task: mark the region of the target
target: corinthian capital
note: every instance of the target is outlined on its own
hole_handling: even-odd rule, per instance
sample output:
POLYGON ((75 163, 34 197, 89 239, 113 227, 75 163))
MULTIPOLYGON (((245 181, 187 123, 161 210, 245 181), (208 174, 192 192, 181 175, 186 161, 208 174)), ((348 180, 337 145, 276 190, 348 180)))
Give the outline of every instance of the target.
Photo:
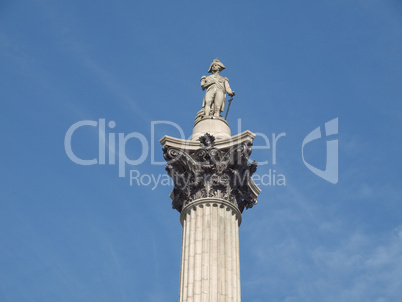
POLYGON ((163 145, 164 157, 167 162, 166 170, 172 178, 174 182, 174 187, 171 195, 173 208, 180 212, 184 206, 202 198, 220 198, 233 203, 242 213, 245 208, 251 208, 256 204, 258 195, 261 191, 251 178, 257 168, 257 164, 255 161, 248 163, 249 158, 252 151, 252 141, 255 135, 250 132, 246 132, 229 139, 220 141, 216 145, 214 136, 206 134, 199 139, 200 142, 195 149, 197 142, 181 141, 181 145, 177 144, 180 140, 176 140, 174 144, 168 137, 164 137, 161 141, 163 145))

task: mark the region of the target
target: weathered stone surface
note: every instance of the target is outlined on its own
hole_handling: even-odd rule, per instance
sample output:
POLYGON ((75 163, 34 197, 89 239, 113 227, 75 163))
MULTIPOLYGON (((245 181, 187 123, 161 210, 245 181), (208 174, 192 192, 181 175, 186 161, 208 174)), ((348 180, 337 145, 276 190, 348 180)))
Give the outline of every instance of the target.
POLYGON ((199 138, 207 133, 214 136, 216 140, 219 140, 227 138, 231 139, 231 131, 229 125, 226 120, 222 117, 212 117, 208 117, 201 118, 195 121, 192 136, 192 141, 198 141, 199 138))
POLYGON ((230 89, 228 79, 220 76, 219 72, 226 67, 217 59, 211 63, 209 71, 213 75, 201 78, 201 86, 206 92, 203 103, 203 107, 197 114, 194 124, 192 140, 185 140, 164 136, 160 141, 163 147, 164 157, 167 162, 166 169, 174 182, 174 187, 171 193, 172 207, 181 213, 180 218, 183 228, 180 286, 179 302, 241 302, 240 288, 239 229, 243 210, 254 206, 261 191, 251 178, 257 167, 256 161, 248 163, 252 148, 252 143, 255 135, 248 130, 232 137, 228 122, 219 114, 224 110, 226 93, 233 97, 235 92, 230 89))
POLYGON ((198 149, 188 148, 187 142, 183 141, 181 147, 173 146, 167 143, 167 139, 160 140, 163 145, 164 157, 168 164, 165 168, 174 181, 174 187, 171 195, 173 208, 181 212, 183 207, 193 202, 197 199, 211 197, 226 200, 236 205, 241 212, 246 208, 250 208, 257 203, 257 198, 260 190, 251 177, 258 167, 255 161, 248 163, 251 152, 252 140, 255 136, 240 135, 241 140, 232 140, 230 143, 221 141, 220 149, 215 142, 215 137, 208 134, 200 137, 200 144, 198 149))
POLYGON ((241 222, 241 214, 237 207, 231 203, 221 199, 215 198, 205 198, 188 205, 182 209, 180 220, 183 226, 183 238, 181 264, 180 295, 180 302, 196 301, 235 302, 241 302, 240 291, 240 276, 239 243, 238 228, 241 222))

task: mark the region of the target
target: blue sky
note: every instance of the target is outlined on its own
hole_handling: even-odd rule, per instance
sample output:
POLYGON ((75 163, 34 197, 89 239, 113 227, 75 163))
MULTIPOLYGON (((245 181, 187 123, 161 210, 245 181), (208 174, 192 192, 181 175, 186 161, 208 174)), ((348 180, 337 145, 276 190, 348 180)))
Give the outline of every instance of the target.
MULTIPOLYGON (((69 126, 83 120, 115 122, 116 126, 106 133, 140 133, 145 137, 150 151, 154 147, 156 161, 164 161, 158 139, 164 135, 179 136, 177 129, 168 125, 155 126, 155 140, 151 141, 151 121, 167 120, 179 124, 190 137, 195 114, 201 107, 203 95, 199 80, 217 56, 228 68, 221 74, 228 77, 236 93, 228 118, 234 135, 240 118, 242 129, 268 135, 286 133, 278 142, 276 165, 271 160, 273 150, 255 149, 251 159, 270 162, 260 166, 257 173, 263 175, 273 171, 286 177, 286 186, 262 185, 258 206, 244 212, 240 233, 242 300, 252 302, 279 301, 398 301, 402 295, 401 137, 402 121, 402 5, 400 1, 196 1, 15 1, 0 2, 1 111, 0 228, 0 301, 177 301, 179 288, 181 229, 178 212, 171 209, 170 186, 130 185, 129 177, 118 177, 118 165, 80 166, 71 161, 65 152, 64 139, 69 126), (305 135, 335 118, 339 120, 339 183, 332 184, 316 176, 302 163, 301 146, 305 135)), ((90 126, 78 130, 72 140, 73 151, 82 159, 98 157, 98 129, 90 126)), ((321 169, 325 167, 326 139, 320 139, 305 147, 306 161, 321 169)), ((126 167, 144 175, 165 175, 164 166, 152 164, 150 155, 142 164, 126 167)), ((140 157, 142 145, 134 139, 126 144, 127 156, 134 159, 140 157)), ((260 135, 254 142, 257 147, 265 143, 260 135)))

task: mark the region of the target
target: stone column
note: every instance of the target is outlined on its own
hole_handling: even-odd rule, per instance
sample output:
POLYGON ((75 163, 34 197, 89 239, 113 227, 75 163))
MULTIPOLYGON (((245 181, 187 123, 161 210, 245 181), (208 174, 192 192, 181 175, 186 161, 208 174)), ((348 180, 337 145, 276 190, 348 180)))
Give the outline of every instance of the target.
POLYGON ((254 134, 247 131, 232 137, 221 138, 216 140, 214 136, 207 133, 195 140, 189 141, 165 136, 160 141, 163 146, 164 157, 168 164, 165 168, 174 181, 174 187, 170 196, 172 200, 172 207, 181 213, 180 218, 183 230, 180 287, 180 302, 241 302, 240 288, 239 235, 238 231, 241 221, 241 214, 245 208, 250 208, 257 203, 257 197, 261 191, 251 178, 257 167, 257 162, 248 163, 254 134))
POLYGON ((180 302, 190 301, 199 302, 209 301, 213 302, 224 301, 240 302, 240 281, 239 242, 238 229, 241 222, 241 213, 232 203, 218 198, 204 198, 198 200, 193 203, 186 206, 181 213, 181 220, 183 227, 183 235, 181 269, 180 290, 180 302))

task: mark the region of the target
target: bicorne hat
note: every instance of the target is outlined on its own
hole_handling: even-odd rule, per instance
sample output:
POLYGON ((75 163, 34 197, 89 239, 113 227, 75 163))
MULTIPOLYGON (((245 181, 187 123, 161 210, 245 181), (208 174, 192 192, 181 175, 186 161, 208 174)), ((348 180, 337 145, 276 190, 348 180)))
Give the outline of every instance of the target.
POLYGON ((225 68, 225 66, 220 62, 218 58, 217 58, 213 60, 209 68, 208 73, 212 73, 212 68, 213 64, 216 64, 221 67, 221 70, 224 70, 225 68))

